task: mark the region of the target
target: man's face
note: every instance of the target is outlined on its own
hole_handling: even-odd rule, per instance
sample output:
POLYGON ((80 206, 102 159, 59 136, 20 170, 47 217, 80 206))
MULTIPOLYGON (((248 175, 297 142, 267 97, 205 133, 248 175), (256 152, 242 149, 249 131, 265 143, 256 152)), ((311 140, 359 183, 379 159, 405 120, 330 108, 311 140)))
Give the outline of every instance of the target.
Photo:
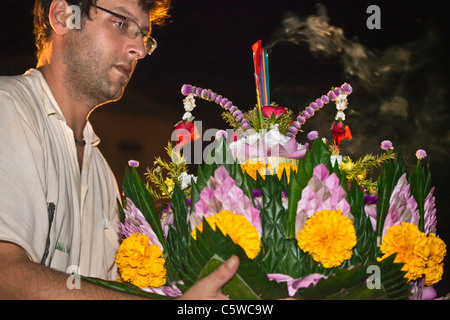
MULTIPOLYGON (((138 60, 146 57, 146 51, 141 34, 135 39, 131 39, 124 34, 120 28, 121 19, 107 12, 96 8, 91 8, 91 19, 86 19, 82 25, 81 30, 70 30, 67 35, 66 44, 64 48, 65 76, 65 81, 76 97, 86 98, 96 105, 120 98, 133 72, 138 60)), ((126 17, 132 18, 141 28, 143 33, 147 33, 150 29, 149 13, 144 11, 138 4, 138 0, 99 0, 96 5, 126 17)))

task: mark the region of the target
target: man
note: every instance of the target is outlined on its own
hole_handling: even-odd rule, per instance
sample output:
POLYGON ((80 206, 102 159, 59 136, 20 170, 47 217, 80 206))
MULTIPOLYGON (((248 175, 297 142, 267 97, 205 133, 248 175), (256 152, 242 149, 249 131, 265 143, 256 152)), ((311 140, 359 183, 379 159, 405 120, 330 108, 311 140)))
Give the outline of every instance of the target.
MULTIPOLYGON (((67 287, 68 272, 77 271, 86 276, 109 278, 114 276, 114 258, 118 247, 117 232, 118 217, 116 200, 118 196, 117 184, 112 173, 97 147, 99 141, 87 120, 90 112, 97 106, 120 99, 138 61, 154 50, 156 43, 150 36, 151 24, 161 22, 167 14, 169 0, 99 0, 95 1, 35 0, 35 29, 38 62, 37 67, 20 76, 0 78, 0 108, 2 115, 0 122, 0 238, 0 299, 116 299, 133 297, 87 283, 82 283, 79 290, 67 287), (81 8, 81 28, 74 27, 72 4, 81 8)), ((198 282, 182 297, 189 299, 224 299, 220 289, 236 272, 239 263, 237 258, 233 257, 208 277, 198 282)))

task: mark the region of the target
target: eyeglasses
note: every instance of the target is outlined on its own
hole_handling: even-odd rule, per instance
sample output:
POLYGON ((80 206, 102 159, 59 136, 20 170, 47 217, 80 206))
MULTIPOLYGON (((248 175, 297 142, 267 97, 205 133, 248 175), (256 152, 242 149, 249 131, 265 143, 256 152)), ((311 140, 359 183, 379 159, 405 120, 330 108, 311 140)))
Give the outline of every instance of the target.
POLYGON ((149 56, 154 52, 157 47, 157 41, 149 35, 143 33, 141 27, 134 20, 129 17, 124 16, 117 13, 98 6, 93 4, 93 7, 97 8, 110 14, 120 19, 118 22, 118 26, 127 37, 131 39, 136 39, 141 33, 143 36, 143 40, 146 51, 149 56))

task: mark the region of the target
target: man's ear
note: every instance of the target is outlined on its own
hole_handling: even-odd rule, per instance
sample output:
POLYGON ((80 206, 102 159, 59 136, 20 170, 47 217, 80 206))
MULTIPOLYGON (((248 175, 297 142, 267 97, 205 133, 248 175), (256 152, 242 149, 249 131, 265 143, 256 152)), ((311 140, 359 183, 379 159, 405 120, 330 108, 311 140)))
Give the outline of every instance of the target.
POLYGON ((68 31, 67 24, 67 20, 70 16, 72 11, 68 10, 69 4, 64 0, 53 0, 50 6, 49 13, 49 21, 53 29, 57 35, 63 35, 68 31))

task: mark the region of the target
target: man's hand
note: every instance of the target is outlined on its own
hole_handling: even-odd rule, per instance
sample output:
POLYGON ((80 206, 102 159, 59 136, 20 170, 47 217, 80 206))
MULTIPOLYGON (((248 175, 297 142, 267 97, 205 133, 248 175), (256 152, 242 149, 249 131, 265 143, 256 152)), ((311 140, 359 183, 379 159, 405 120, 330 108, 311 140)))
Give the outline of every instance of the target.
POLYGON ((239 260, 237 256, 233 256, 228 260, 216 270, 206 277, 196 283, 182 296, 178 299, 185 300, 228 300, 228 297, 222 294, 221 289, 235 274, 239 266, 239 260))

